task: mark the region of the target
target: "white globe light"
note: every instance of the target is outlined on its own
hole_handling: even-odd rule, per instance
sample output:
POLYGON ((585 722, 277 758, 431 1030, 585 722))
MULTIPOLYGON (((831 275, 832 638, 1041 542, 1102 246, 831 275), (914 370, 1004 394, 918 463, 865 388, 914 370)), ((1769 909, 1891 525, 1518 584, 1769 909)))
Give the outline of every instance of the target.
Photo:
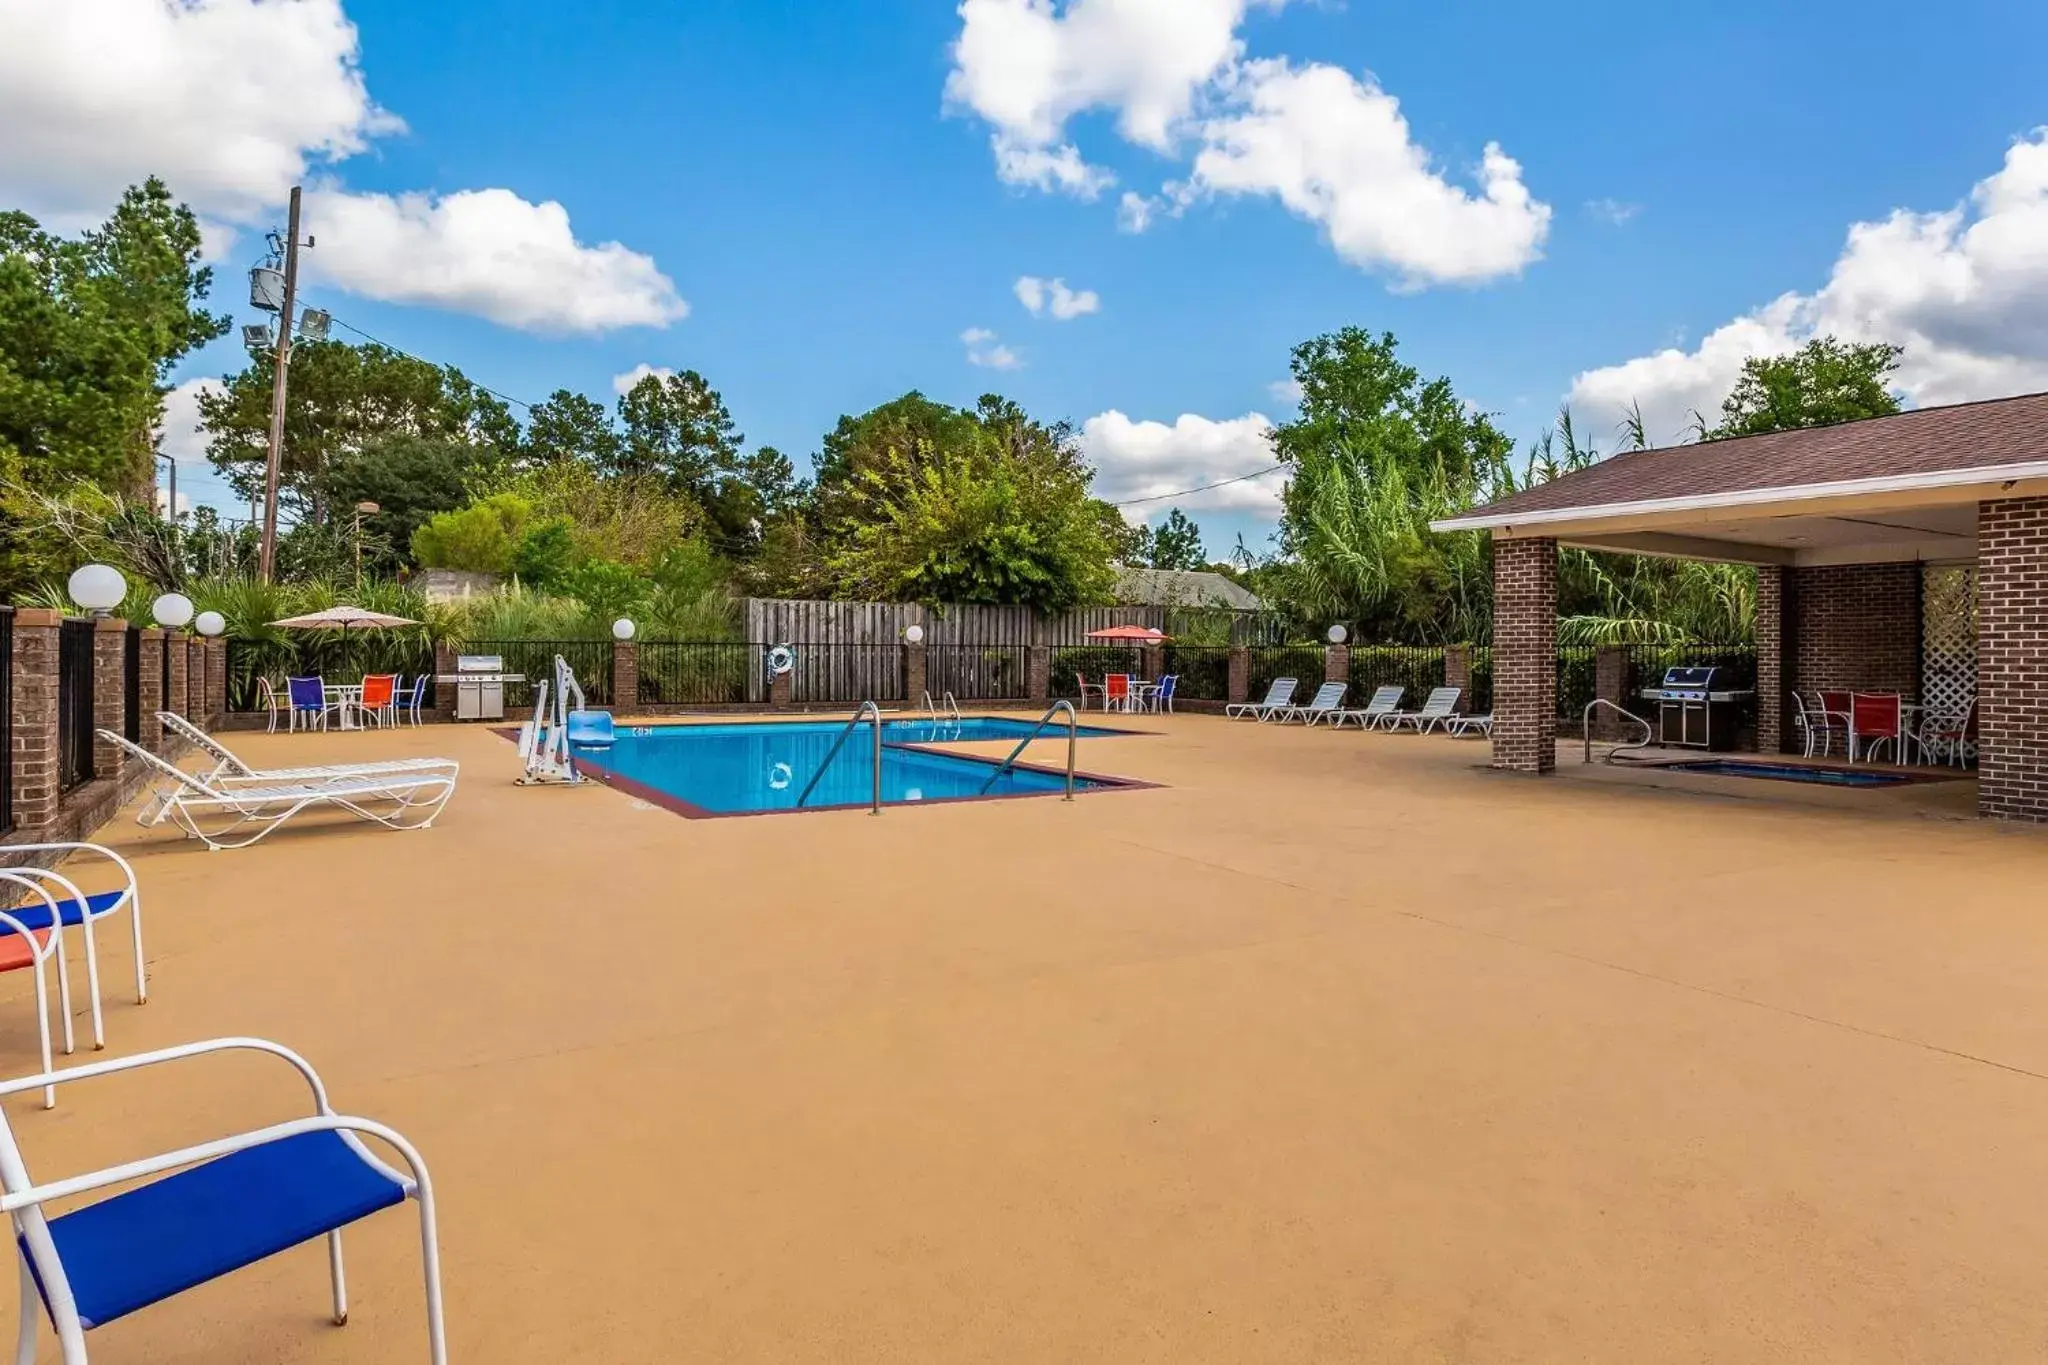
POLYGON ((125 580, 118 570, 105 564, 88 564, 71 573, 66 587, 70 597, 82 607, 92 611, 104 613, 119 605, 126 595, 127 587, 125 580))
POLYGON ((183 594, 173 592, 160 595, 152 604, 152 615, 157 624, 168 629, 181 629, 192 621, 195 611, 194 603, 183 594))
POLYGON ((214 637, 221 635, 226 630, 226 621, 222 614, 216 611, 208 611, 198 614, 193 626, 201 636, 214 637))
POLYGON ((906 642, 912 645, 920 644, 924 637, 924 631, 922 625, 913 624, 905 628, 904 635, 906 642))
POLYGON ((636 632, 636 625, 631 619, 621 618, 613 623, 612 632, 616 640, 624 642, 632 639, 636 632))
POLYGON ((1346 640, 1348 633, 1345 627, 1339 623, 1328 628, 1327 637, 1332 644, 1341 644, 1346 640))

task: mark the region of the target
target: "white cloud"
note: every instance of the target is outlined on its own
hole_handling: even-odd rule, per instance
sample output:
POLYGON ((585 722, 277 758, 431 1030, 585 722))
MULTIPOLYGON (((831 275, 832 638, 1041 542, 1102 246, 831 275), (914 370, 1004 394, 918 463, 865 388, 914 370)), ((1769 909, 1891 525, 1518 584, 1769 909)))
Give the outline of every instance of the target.
POLYGON ((1176 193, 1182 204, 1213 195, 1272 195, 1293 212, 1319 225, 1341 257, 1362 269, 1389 269, 1404 286, 1444 283, 1470 284, 1517 272, 1539 257, 1551 217, 1550 207, 1533 199, 1521 180, 1521 167, 1495 144, 1487 143, 1477 172, 1478 194, 1451 183, 1432 167, 1428 154, 1413 142, 1398 101, 1369 78, 1360 81, 1338 67, 1273 60, 1246 63, 1230 84, 1230 109, 1201 123, 1201 143, 1189 179, 1176 193))
POLYGON ((552 201, 534 205, 505 189, 454 192, 448 196, 360 194, 324 190, 307 195, 306 230, 318 236, 318 246, 301 259, 314 276, 366 297, 474 314, 504 325, 542 333, 597 332, 628 326, 662 326, 687 316, 688 307, 651 257, 614 242, 586 246, 575 238, 566 209, 552 201))
POLYGON ((199 397, 203 394, 216 394, 225 390, 221 381, 211 378, 194 378, 173 387, 165 396, 157 433, 157 447, 160 453, 173 459, 182 466, 205 465, 206 438, 200 429, 199 397))
POLYGON ((156 174, 200 216, 207 259, 220 261, 252 232, 274 226, 291 185, 311 182, 307 229, 321 239, 309 269, 361 297, 455 309, 533 331, 585 331, 673 322, 687 309, 649 257, 616 243, 578 244, 560 204, 528 202, 507 189, 466 190, 441 196, 351 194, 336 182, 337 166, 405 126, 372 99, 360 67, 358 33, 337 0, 0 0, 0 202, 24 207, 68 231, 102 218, 124 187, 156 174))
MULTIPOLYGON (((1133 420, 1121 411, 1111 410, 1084 421, 1080 434, 1081 447, 1096 470, 1095 495, 1111 502, 1158 497, 1245 475, 1275 463, 1271 421, 1259 412, 1221 421, 1186 413, 1171 423, 1133 420)), ((1284 475, 1275 473, 1173 500, 1183 507, 1248 511, 1269 516, 1277 515, 1284 475)), ((1164 509, 1162 503, 1123 508, 1126 517, 1136 523, 1164 509)))
POLYGON ((1938 212, 1895 211, 1883 220, 1854 224, 1826 283, 1814 294, 1791 293, 1712 332, 1691 352, 1675 348, 1577 375, 1568 400, 1593 422, 1616 421, 1631 400, 1640 403, 1652 438, 1666 442, 1681 433, 1695 407, 1712 421, 1747 357, 1788 352, 1813 336, 1831 334, 1852 342, 1894 341, 1906 348, 1896 382, 1915 405, 1942 404, 2048 388, 2048 127, 2010 146, 2001 169, 1975 186, 1966 202, 1938 212))
POLYGON ((997 334, 989 329, 976 327, 963 332, 960 339, 966 347, 966 359, 971 365, 1005 371, 1021 368, 1023 363, 1020 357, 1008 346, 1000 342, 997 334))
POLYGON ((611 380, 615 394, 622 396, 628 393, 642 380, 651 376, 665 380, 673 378, 677 372, 669 367, 659 367, 643 362, 628 371, 614 375, 611 380))
POLYGON ((1029 275, 1018 278, 1013 290, 1027 311, 1035 317, 1049 314, 1055 320, 1064 321, 1095 313, 1100 309, 1100 298, 1094 290, 1075 291, 1069 288, 1063 279, 1047 280, 1029 275))

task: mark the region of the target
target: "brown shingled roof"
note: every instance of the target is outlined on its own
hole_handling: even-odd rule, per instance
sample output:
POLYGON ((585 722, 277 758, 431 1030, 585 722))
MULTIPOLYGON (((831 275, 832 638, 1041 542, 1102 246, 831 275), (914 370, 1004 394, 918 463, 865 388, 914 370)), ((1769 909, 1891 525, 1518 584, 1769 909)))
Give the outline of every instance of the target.
POLYGON ((1829 426, 1624 453, 1465 514, 1454 520, 1502 518, 1655 501, 1701 498, 1852 481, 2048 463, 2048 392, 1912 411, 1829 426))

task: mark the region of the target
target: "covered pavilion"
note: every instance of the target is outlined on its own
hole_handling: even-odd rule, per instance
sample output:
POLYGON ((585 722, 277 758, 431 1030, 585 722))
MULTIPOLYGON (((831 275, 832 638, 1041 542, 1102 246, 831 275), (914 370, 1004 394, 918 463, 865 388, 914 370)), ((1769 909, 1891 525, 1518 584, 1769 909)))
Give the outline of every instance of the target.
POLYGON ((1558 546, 1756 565, 1757 741, 1762 753, 1788 751, 1793 690, 1885 690, 1945 708, 1977 707, 1980 814, 2048 822, 2048 393, 1913 411, 1825 427, 1624 453, 1433 526, 1436 530, 1481 530, 1492 536, 1494 584, 1494 767, 1541 773, 1555 764, 1558 546))

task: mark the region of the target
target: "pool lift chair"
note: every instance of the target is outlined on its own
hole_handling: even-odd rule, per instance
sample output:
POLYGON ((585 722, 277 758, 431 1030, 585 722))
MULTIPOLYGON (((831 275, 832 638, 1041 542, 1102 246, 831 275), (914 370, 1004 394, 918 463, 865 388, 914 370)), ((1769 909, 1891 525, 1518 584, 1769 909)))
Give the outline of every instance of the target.
POLYGON ((547 680, 536 685, 534 719, 520 726, 518 748, 526 769, 518 785, 579 785, 585 780, 575 768, 570 745, 609 746, 616 739, 613 718, 608 712, 588 710, 583 692, 565 658, 556 655, 552 691, 547 680))

